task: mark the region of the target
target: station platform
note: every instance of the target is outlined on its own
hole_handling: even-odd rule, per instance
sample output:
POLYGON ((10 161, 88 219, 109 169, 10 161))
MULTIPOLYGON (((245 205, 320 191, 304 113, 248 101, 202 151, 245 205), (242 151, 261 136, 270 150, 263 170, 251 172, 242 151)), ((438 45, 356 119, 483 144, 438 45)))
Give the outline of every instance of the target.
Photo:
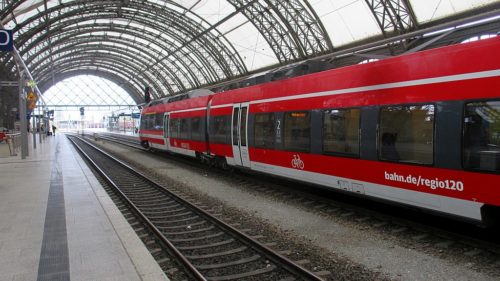
POLYGON ((26 280, 168 280, 168 279, 89 169, 63 134, 48 137, 34 150, 30 143, 29 156, 23 161, 20 156, 0 157, 0 280, 14 281, 26 280))

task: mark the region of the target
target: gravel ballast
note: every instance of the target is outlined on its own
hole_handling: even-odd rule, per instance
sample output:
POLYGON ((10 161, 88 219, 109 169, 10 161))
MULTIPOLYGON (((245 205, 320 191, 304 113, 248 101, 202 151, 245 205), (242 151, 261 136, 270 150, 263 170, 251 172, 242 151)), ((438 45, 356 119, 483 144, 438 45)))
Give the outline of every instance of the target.
POLYGON ((337 222, 329 217, 287 203, 285 199, 279 199, 250 191, 240 187, 225 182, 204 172, 200 173, 183 167, 171 161, 146 153, 129 149, 116 145, 100 141, 99 144, 121 156, 125 160, 139 165, 163 180, 188 189, 189 193, 217 204, 220 211, 231 210, 231 217, 235 217, 235 212, 241 211, 241 216, 249 217, 257 222, 262 220, 267 225, 271 225, 281 236, 320 253, 324 259, 332 259, 332 263, 337 263, 342 259, 340 271, 350 266, 357 269, 358 274, 352 278, 369 280, 390 278, 396 280, 493 280, 499 278, 477 270, 473 262, 464 262, 463 256, 459 258, 449 257, 439 257, 411 247, 404 247, 376 231, 366 228, 337 222))

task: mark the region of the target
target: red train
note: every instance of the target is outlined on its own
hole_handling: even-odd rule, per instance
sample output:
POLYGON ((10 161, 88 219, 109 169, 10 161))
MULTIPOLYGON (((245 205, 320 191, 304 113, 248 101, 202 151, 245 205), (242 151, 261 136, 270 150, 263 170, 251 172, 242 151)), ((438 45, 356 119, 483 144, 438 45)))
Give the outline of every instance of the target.
POLYGON ((340 68, 218 93, 199 91, 151 102, 142 111, 140 138, 144 146, 192 156, 224 167, 232 166, 294 179, 377 198, 488 224, 500 222, 500 55, 500 37, 476 42, 449 46, 369 63, 340 68))

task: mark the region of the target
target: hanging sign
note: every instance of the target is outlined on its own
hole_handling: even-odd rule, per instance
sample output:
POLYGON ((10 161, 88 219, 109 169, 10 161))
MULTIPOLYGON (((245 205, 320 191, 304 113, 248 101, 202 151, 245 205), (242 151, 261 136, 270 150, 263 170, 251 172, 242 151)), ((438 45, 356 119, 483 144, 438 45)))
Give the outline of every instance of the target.
POLYGON ((36 102, 37 100, 37 96, 34 92, 30 91, 27 96, 27 99, 28 101, 32 101, 36 102))
POLYGON ((8 52, 13 51, 13 41, 12 30, 10 30, 0 29, 0 51, 6 51, 8 52))
POLYGON ((36 101, 29 101, 27 104, 28 109, 32 110, 36 108, 36 101))
POLYGON ((33 110, 35 107, 36 109, 36 105, 38 98, 38 97, 36 93, 32 91, 29 91, 26 98, 27 100, 27 105, 28 109, 33 110))

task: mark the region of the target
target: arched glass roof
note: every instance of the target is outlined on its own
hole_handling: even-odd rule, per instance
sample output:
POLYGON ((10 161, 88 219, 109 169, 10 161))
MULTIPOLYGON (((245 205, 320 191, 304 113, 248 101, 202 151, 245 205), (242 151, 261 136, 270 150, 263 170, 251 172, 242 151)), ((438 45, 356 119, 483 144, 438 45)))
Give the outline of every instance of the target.
MULTIPOLYGON (((87 107, 109 109, 113 110, 130 107, 134 107, 135 103, 125 90, 107 79, 91 75, 81 75, 67 78, 48 89, 44 94, 44 98, 49 101, 52 107, 68 107, 68 105, 77 105, 87 107), (96 93, 107 93, 110 95, 100 95, 96 93)), ((69 108, 74 110, 78 110, 78 108, 69 108)))
MULTIPOLYGON (((15 45, 42 91, 67 78, 83 74, 103 77, 122 86, 137 103, 141 103, 144 86, 150 86, 154 99, 247 76, 260 71, 316 58, 339 58, 338 54, 354 46, 379 41, 390 38, 402 38, 384 45, 382 53, 392 55, 404 52, 425 42, 423 35, 415 36, 416 32, 464 18, 483 14, 488 17, 499 15, 500 0, 269 0, 113 0, 0 0, 0 19, 4 27, 14 30, 15 36, 15 45)), ((3 53, 0 57, 1 64, 15 72, 14 59, 3 53)), ((337 61, 338 66, 349 62, 337 61)))

